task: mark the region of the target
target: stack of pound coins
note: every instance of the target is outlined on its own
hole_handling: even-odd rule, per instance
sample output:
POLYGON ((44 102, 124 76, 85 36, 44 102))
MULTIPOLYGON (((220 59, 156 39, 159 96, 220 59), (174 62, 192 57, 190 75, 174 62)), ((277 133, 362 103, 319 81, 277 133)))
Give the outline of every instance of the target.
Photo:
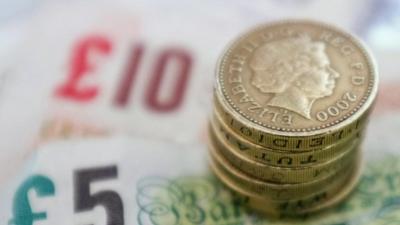
POLYGON ((310 21, 282 21, 261 26, 244 34, 229 46, 218 63, 214 96, 214 109, 209 128, 209 151, 211 167, 218 178, 231 189, 247 197, 249 206, 258 211, 276 215, 296 215, 310 213, 335 205, 344 199, 356 185, 361 173, 362 157, 361 145, 370 113, 377 94, 378 80, 376 67, 371 56, 363 45, 348 33, 328 25, 310 21))

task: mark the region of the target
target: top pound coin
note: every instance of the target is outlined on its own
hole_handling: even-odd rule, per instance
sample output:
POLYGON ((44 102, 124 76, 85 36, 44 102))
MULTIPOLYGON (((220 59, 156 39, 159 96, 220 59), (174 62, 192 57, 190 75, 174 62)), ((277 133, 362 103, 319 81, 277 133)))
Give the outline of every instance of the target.
POLYGON ((304 137, 333 132, 347 127, 369 111, 377 95, 378 77, 376 66, 372 57, 360 41, 346 32, 328 25, 310 21, 284 21, 261 26, 242 35, 239 39, 232 43, 221 58, 217 67, 216 99, 227 114, 237 122, 262 133, 280 136, 304 137))

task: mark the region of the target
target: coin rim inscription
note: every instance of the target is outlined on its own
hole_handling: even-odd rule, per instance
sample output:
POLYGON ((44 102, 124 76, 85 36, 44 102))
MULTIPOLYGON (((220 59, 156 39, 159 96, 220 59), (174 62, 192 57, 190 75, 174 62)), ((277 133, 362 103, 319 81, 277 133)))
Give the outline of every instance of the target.
MULTIPOLYGON (((256 179, 264 181, 268 183, 283 184, 297 184, 310 182, 314 180, 321 180, 333 174, 347 166, 357 153, 359 146, 359 142, 354 142, 350 145, 343 148, 346 150, 324 162, 313 165, 291 167, 291 168, 265 164, 260 162, 256 162, 240 154, 233 149, 230 148, 229 144, 222 140, 218 139, 214 131, 209 131, 208 141, 213 145, 215 150, 220 154, 224 156, 226 160, 243 173, 256 179), (317 173, 317 171, 325 171, 321 173, 317 173)), ((213 130, 211 123, 208 128, 213 130)))
POLYGON ((328 132, 330 128, 333 129, 338 129, 352 123, 355 120, 366 111, 373 103, 376 98, 379 80, 377 66, 376 62, 367 46, 360 40, 356 37, 345 31, 329 24, 307 20, 286 20, 282 21, 277 21, 262 25, 259 26, 246 32, 229 44, 218 61, 216 69, 217 80, 216 85, 216 91, 222 94, 217 94, 217 98, 223 97, 219 100, 221 103, 225 101, 229 104, 220 104, 224 107, 229 107, 228 111, 234 112, 233 117, 245 124, 252 122, 252 126, 256 127, 256 129, 269 133, 274 133, 278 135, 291 136, 306 136, 328 132), (367 87, 365 94, 361 99, 358 105, 356 106, 349 112, 333 122, 328 123, 317 126, 306 128, 289 128, 270 125, 257 120, 244 113, 232 100, 227 93, 223 80, 224 74, 222 69, 226 67, 227 59, 232 52, 238 45, 238 43, 244 40, 249 36, 255 33, 265 29, 282 25, 292 25, 290 24, 309 25, 326 29, 331 30, 338 33, 358 47, 361 53, 366 60, 369 70, 370 81, 367 87))

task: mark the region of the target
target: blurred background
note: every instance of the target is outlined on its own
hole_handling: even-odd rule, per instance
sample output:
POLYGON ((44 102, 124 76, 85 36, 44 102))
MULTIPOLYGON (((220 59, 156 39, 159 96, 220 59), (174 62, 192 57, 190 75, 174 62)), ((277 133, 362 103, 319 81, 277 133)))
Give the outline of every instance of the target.
MULTIPOLYGON (((187 153, 192 151, 203 152, 208 115, 211 109, 215 65, 224 48, 240 34, 259 24, 285 19, 311 19, 331 24, 353 33, 366 43, 376 58, 380 73, 380 92, 365 144, 367 159, 386 154, 399 154, 398 134, 400 130, 400 62, 400 0, 336 0, 328 1, 306 0, 255 0, 250 2, 237 0, 169 1, 146 0, 142 1, 126 0, 100 1, 0 0, 0 188, 7 197, 0 209, 0 218, 3 223, 12 217, 12 197, 21 183, 32 174, 39 172, 46 174, 55 173, 54 177, 62 177, 65 171, 73 171, 80 165, 117 160, 120 167, 127 167, 132 161, 122 159, 131 154, 139 161, 157 160, 143 149, 134 153, 119 152, 113 144, 108 145, 111 149, 85 152, 77 146, 77 153, 50 153, 52 148, 62 152, 75 141, 62 147, 53 143, 62 140, 101 139, 121 135, 136 142, 129 145, 161 149, 175 164, 178 157, 188 158, 184 164, 175 168, 195 167, 197 156, 203 157, 203 153, 187 153), (190 156, 167 152, 178 148, 190 156), (55 162, 66 162, 65 168, 57 167, 55 162)), ((152 161, 151 165, 161 171, 170 171, 161 166, 162 162, 152 161)), ((72 192, 68 182, 61 179, 59 185, 72 192)), ((69 207, 72 197, 68 200, 57 202, 69 207)), ((147 169, 143 167, 137 171, 143 172, 147 169)))

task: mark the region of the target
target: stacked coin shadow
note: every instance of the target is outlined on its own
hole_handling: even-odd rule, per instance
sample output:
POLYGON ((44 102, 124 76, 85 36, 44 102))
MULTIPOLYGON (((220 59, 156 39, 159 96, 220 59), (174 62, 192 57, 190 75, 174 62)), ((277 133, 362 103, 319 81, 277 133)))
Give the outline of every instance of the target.
POLYGON ((209 127, 209 151, 211 168, 219 179, 229 188, 246 197, 251 208, 272 215, 295 215, 312 213, 332 206, 341 202, 354 189, 361 174, 362 157, 361 145, 373 103, 376 96, 378 79, 373 61, 362 45, 353 37, 337 28, 311 21, 283 21, 259 27, 245 34, 232 44, 222 57, 218 65, 214 95, 214 108, 209 127))

